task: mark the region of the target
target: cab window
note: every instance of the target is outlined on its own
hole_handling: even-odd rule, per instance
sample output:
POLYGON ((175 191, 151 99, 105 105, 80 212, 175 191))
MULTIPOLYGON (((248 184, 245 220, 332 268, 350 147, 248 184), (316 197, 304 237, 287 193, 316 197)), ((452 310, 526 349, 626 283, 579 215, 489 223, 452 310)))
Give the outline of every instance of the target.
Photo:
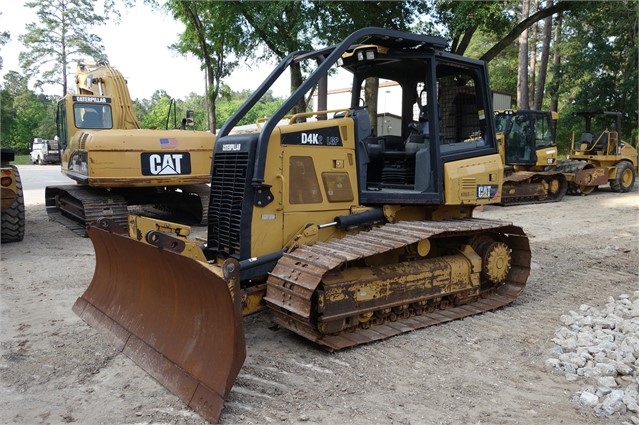
POLYGON ((78 103, 74 105, 74 111, 75 127, 83 129, 109 129, 113 127, 111 109, 110 105, 86 104, 78 103))

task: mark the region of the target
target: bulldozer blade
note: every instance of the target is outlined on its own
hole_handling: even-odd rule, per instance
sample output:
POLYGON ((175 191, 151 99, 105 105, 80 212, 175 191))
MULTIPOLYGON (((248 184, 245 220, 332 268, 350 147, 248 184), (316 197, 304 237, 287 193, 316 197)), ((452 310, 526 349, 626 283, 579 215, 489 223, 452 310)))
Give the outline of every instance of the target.
POLYGON ((87 232, 94 246, 96 257, 95 273, 89 286, 73 307, 73 311, 91 326, 105 332, 112 344, 126 355, 186 404, 210 422, 218 423, 226 399, 244 362, 246 354, 239 290, 239 264, 234 260, 225 262, 222 277, 207 264, 173 251, 156 247, 92 225, 87 232))

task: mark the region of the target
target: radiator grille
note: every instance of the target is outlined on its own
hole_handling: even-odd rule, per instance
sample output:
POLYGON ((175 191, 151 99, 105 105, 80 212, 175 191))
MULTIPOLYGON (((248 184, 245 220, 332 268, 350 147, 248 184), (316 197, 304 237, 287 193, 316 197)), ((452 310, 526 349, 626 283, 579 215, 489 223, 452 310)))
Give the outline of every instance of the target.
POLYGON ((213 170, 211 184, 211 194, 208 220, 209 224, 208 241, 208 247, 213 250, 225 252, 229 255, 240 257, 241 213, 246 184, 248 163, 248 153, 216 153, 214 157, 213 170))

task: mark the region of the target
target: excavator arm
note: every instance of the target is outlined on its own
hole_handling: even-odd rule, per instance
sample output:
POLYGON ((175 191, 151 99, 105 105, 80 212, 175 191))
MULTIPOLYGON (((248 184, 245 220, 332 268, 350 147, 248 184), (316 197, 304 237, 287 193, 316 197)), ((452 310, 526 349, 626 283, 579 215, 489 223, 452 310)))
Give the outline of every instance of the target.
POLYGON ((111 108, 117 108, 122 112, 118 114, 114 114, 114 119, 113 128, 126 129, 140 129, 140 124, 133 108, 133 103, 128 89, 126 80, 121 72, 111 66, 106 62, 99 62, 96 64, 78 63, 76 71, 76 94, 81 95, 98 96, 110 98, 113 103, 111 108))

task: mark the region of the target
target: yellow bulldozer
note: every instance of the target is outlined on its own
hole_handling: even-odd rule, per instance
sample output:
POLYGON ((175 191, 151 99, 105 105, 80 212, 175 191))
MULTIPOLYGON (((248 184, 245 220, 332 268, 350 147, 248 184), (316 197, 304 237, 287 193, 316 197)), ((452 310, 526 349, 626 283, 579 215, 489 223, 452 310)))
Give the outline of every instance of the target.
POLYGON ((512 223, 472 217, 475 206, 500 203, 504 167, 499 151, 502 140, 495 130, 486 63, 446 52, 447 41, 442 38, 379 28, 362 28, 332 47, 289 54, 222 127, 214 146, 206 240, 190 239, 188 226, 131 215, 128 229, 108 220, 100 220, 88 230, 97 255, 94 279, 73 306, 74 312, 91 325, 105 332, 117 347, 208 421, 218 422, 225 400, 245 360, 243 315, 267 309, 277 324, 328 350, 340 350, 471 315, 494 310, 513 302, 523 290, 530 272, 531 254, 526 232, 512 223), (254 131, 231 132, 237 124, 293 63, 313 63, 310 74, 271 117, 256 124, 254 131), (387 81, 396 82, 401 88, 401 135, 375 135, 363 92, 387 81), (351 96, 341 107, 327 109, 325 100, 317 110, 290 114, 300 100, 317 88, 321 99, 327 94, 327 75, 337 66, 353 74, 351 96))
POLYGON ((585 119, 585 131, 578 136, 573 131, 570 154, 550 170, 559 171, 566 175, 569 183, 568 194, 575 195, 588 195, 600 186, 608 184, 613 192, 625 193, 633 189, 638 171, 639 157, 637 149, 630 144, 621 140, 621 129, 622 113, 609 111, 586 111, 573 114, 585 119), (600 131, 593 134, 593 119, 599 119, 599 123, 608 122, 606 126, 600 131))
POLYGON ((568 186, 567 179, 561 171, 549 171, 549 167, 554 167, 557 163, 558 151, 556 144, 556 123, 559 115, 553 111, 527 110, 500 110, 495 112, 495 124, 498 133, 503 133, 504 141, 502 153, 505 164, 505 175, 501 199, 501 205, 517 205, 522 204, 561 201, 567 192, 568 186))
POLYGON ((45 201, 48 215, 80 235, 86 235, 87 226, 96 222, 98 218, 107 218, 126 226, 130 205, 152 205, 159 211, 164 211, 173 219, 180 217, 191 223, 206 223, 210 191, 209 187, 211 159, 215 137, 211 132, 186 130, 186 126, 169 130, 141 129, 133 107, 125 78, 120 72, 105 62, 94 64, 78 63, 76 75, 76 93, 67 95, 59 101, 56 113, 57 132, 62 150, 61 172, 74 181, 75 185, 49 186, 45 188, 45 201))

